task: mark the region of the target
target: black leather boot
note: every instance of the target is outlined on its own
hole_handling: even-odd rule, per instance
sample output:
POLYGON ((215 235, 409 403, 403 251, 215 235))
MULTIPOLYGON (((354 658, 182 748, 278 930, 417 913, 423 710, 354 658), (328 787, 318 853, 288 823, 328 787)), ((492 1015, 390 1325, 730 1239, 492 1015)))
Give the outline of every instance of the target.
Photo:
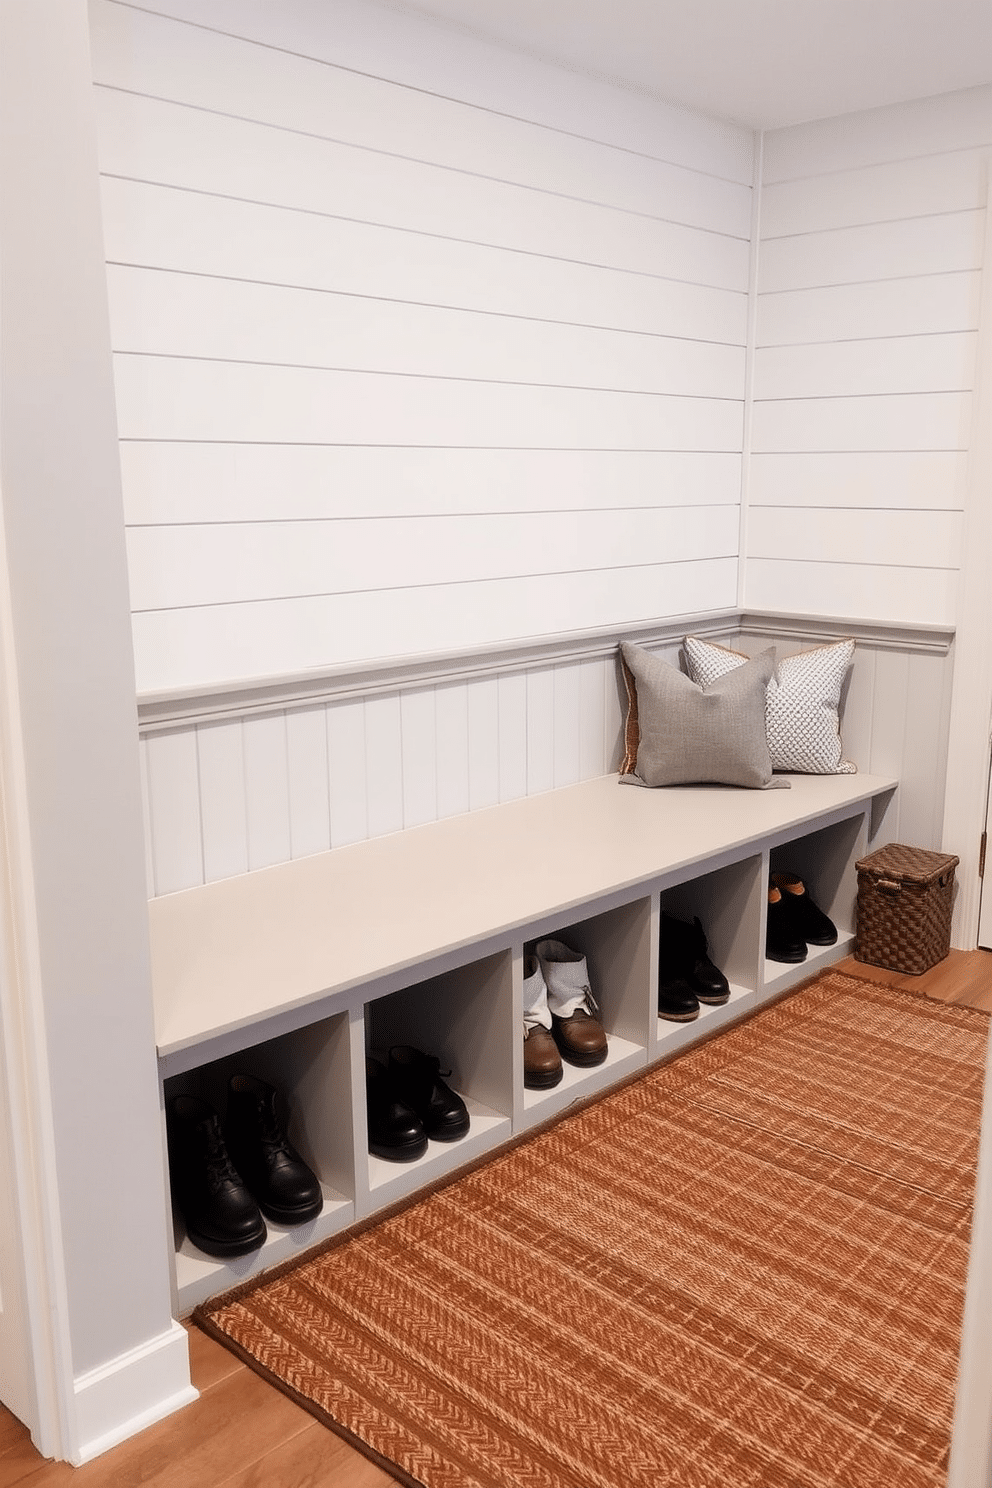
POLYGON ((730 991, 728 980, 708 956, 708 943, 698 915, 690 924, 662 911, 661 927, 660 970, 665 982, 683 980, 702 1004, 718 1006, 729 1001, 730 991))
POLYGON ((768 891, 766 934, 766 959, 788 964, 797 964, 805 960, 808 953, 807 942, 798 929, 783 895, 773 883, 768 891))
POLYGON ((223 1136, 219 1115, 208 1103, 194 1096, 177 1096, 167 1103, 167 1127, 172 1187, 191 1242, 208 1255, 226 1259, 248 1254, 263 1245, 267 1231, 260 1209, 233 1164, 223 1136))
POLYGON ((815 904, 808 891, 807 887, 798 875, 788 872, 776 872, 771 875, 771 885, 780 891, 785 913, 788 917, 797 936, 810 945, 829 946, 837 943, 838 931, 831 919, 815 904))
POLYGON ((699 999, 687 981, 682 976, 663 973, 659 975, 658 1002, 658 1012, 660 1017, 669 1021, 686 1022, 693 1021, 699 1016, 700 1008, 699 999))
POLYGON ((467 1134, 470 1124, 469 1114, 463 1100, 441 1079, 439 1059, 409 1046, 394 1046, 389 1053, 389 1075, 401 1101, 412 1109, 419 1118, 428 1138, 439 1141, 454 1141, 467 1134))
POLYGON ((244 1075, 236 1075, 230 1079, 225 1133, 233 1161, 266 1217, 279 1224, 293 1226, 310 1221, 321 1212, 323 1201, 320 1185, 315 1175, 288 1141, 277 1111, 277 1093, 273 1087, 260 1079, 244 1075))
POLYGON ((386 1160, 398 1162, 413 1161, 424 1155, 428 1148, 428 1139, 419 1116, 401 1099, 395 1084, 385 1066, 377 1059, 366 1057, 366 1089, 368 1144, 370 1152, 386 1160))

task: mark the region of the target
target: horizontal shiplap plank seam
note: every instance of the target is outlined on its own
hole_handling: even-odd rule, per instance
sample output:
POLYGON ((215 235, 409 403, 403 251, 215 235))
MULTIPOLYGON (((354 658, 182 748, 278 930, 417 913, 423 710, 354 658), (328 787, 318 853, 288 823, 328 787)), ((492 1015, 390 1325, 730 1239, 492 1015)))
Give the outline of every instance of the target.
POLYGON ((358 377, 387 377, 472 385, 551 389, 653 398, 678 398, 734 404, 743 402, 743 395, 710 394, 584 383, 527 380, 516 378, 483 377, 463 374, 414 371, 375 367, 368 368, 334 364, 247 358, 160 351, 116 349, 114 357, 255 368, 342 374, 358 377))
POLYGON ((908 342, 921 342, 930 339, 952 336, 975 335, 975 328, 969 326, 964 328, 916 330, 894 330, 876 333, 869 337, 850 335, 828 337, 821 335, 806 337, 794 342, 780 342, 758 343, 755 350, 764 351, 794 347, 799 349, 841 345, 861 345, 869 349, 874 343, 899 341, 908 342))
POLYGON ((763 243, 798 241, 805 239, 823 239, 834 233, 847 233, 864 229, 868 231, 877 227, 896 226, 916 222, 941 220, 959 217, 974 216, 979 209, 973 205, 959 208, 929 212, 906 213, 894 216, 874 217, 868 220, 856 219, 849 223, 843 222, 834 223, 829 226, 816 227, 785 233, 762 233, 763 243))
POLYGON ((770 187, 788 187, 802 182, 829 179, 876 169, 883 170, 887 167, 947 159, 958 156, 974 155, 992 147, 992 129, 986 134, 979 130, 974 139, 941 149, 914 149, 910 151, 896 151, 881 153, 875 158, 858 160, 854 162, 846 161, 838 165, 822 169, 804 169, 792 175, 766 177, 766 184, 770 187))
MULTIPOLYGON (((354 66, 341 61, 294 49, 244 34, 209 25, 201 19, 173 16, 149 6, 129 4, 127 0, 107 0, 122 9, 167 20, 192 32, 202 31, 277 55, 285 56, 398 89, 414 93, 471 111, 586 144, 683 170, 736 187, 747 186, 750 181, 743 176, 724 175, 670 154, 660 154, 556 125, 542 119, 501 109, 454 94, 444 93, 398 77, 354 66)), ((706 118, 704 122, 712 128, 717 121, 706 118)), ((745 137, 750 132, 742 129, 738 132, 745 137)))
MULTIPOLYGON (((552 516, 558 519, 601 513, 621 518, 625 512, 655 511, 658 504, 646 502, 638 505, 627 503, 615 506, 545 507, 538 505, 513 509, 474 510, 470 513, 421 511, 395 514, 385 518, 378 516, 370 518, 356 513, 321 516, 282 516, 185 519, 180 523, 160 521, 126 522, 126 526, 148 531, 172 532, 177 526, 184 529, 209 528, 252 528, 360 523, 381 525, 384 521, 417 522, 424 520, 450 521, 454 523, 470 522, 478 518, 503 518, 552 516)), ((734 509, 740 504, 735 501, 707 501, 684 506, 686 511, 734 509)), ((679 503, 671 503, 666 510, 679 511, 679 503)))
MULTIPOLYGON (((242 196, 235 192, 225 192, 123 174, 112 171, 100 171, 101 179, 133 186, 150 186, 165 190, 176 190, 216 201, 234 202, 245 207, 262 207, 268 210, 302 214, 307 217, 319 217, 327 222, 345 222, 386 232, 397 232, 417 238, 426 238, 473 248, 485 248, 496 253, 511 253, 552 263, 573 263, 581 268, 594 269, 679 284, 688 284, 696 289, 716 289, 734 295, 744 295, 745 290, 733 284, 718 284, 710 280, 688 280, 676 274, 662 274, 627 263, 611 263, 601 259, 585 259, 511 243, 494 243, 484 238, 466 238, 452 232, 432 232, 413 226, 321 210, 316 207, 303 207, 278 201, 264 201, 256 196, 242 196)), ((679 225, 672 225, 688 232, 700 231, 695 228, 684 229, 679 225)), ((743 240, 725 238, 729 242, 745 244, 743 240)))
MULTIPOLYGON (((377 295, 300 282, 266 279, 235 274, 225 274, 108 258, 106 262, 108 269, 134 271, 156 275, 169 275, 221 285, 242 285, 248 287, 319 296, 362 303, 437 311, 468 317, 477 316, 529 325, 543 325, 655 340, 667 343, 679 342, 737 348, 743 346, 742 340, 664 331, 539 315, 438 300, 424 300, 385 294, 377 295)), ((123 354, 168 354, 115 345, 112 349, 123 354)), ((313 365, 280 363, 274 365, 313 365)), ((744 292, 724 291, 730 295, 744 292)))
POLYGON ((693 220, 688 216, 676 216, 634 208, 599 198, 558 191, 515 178, 475 171, 426 157, 414 156, 349 139, 305 130, 259 118, 105 83, 94 83, 95 87, 103 91, 162 104, 230 121, 331 145, 495 185, 508 187, 540 196, 597 208, 622 215, 689 229, 722 238, 747 241, 747 234, 713 227, 693 220))
MULTIPOLYGON (((437 232, 413 225, 327 211, 311 206, 269 200, 241 194, 106 170, 100 170, 101 179, 132 185, 184 192, 214 201, 235 203, 241 205, 347 223, 363 227, 530 258, 679 284, 683 283, 695 288, 712 289, 743 296, 746 292, 742 285, 717 282, 713 277, 688 279, 676 274, 664 274, 630 263, 614 263, 604 259, 577 257, 513 243, 505 243, 448 232, 437 232)), ((718 234, 710 234, 724 242, 745 245, 747 241, 718 234)), ((700 229, 662 222, 662 226, 670 226, 681 232, 696 232, 700 229)))
POLYGON ((489 575, 482 580, 474 577, 374 586, 305 591, 291 590, 270 595, 253 594, 250 598, 242 597, 144 606, 139 604, 132 606, 131 615, 161 615, 175 613, 213 612, 227 608, 250 606, 280 605, 286 601, 303 601, 377 594, 392 595, 477 587, 481 581, 491 586, 517 584, 522 578, 529 581, 642 572, 648 570, 666 571, 719 559, 736 558, 737 551, 735 547, 670 559, 652 559, 644 562, 552 569, 489 575))
POLYGON ((877 285, 892 285, 902 283, 918 283, 937 280, 961 280, 975 277, 977 270, 952 268, 948 269, 935 269, 921 273, 894 274, 883 279, 871 279, 839 280, 828 283, 813 283, 795 286, 789 285, 778 288, 764 288, 758 291, 758 301, 773 297, 786 295, 799 296, 831 291, 845 291, 877 285))
POLYGON ((963 381, 961 386, 917 389, 895 390, 861 391, 854 393, 832 393, 822 392, 787 395, 756 395, 754 401, 768 404, 779 403, 812 403, 849 402, 853 400, 913 398, 972 393, 972 385, 963 381))

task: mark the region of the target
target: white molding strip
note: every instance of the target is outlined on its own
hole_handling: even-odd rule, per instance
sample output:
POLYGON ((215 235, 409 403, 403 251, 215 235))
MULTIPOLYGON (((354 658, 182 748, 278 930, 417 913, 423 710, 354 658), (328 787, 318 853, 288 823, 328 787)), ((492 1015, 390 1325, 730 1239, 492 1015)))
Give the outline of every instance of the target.
POLYGON ((182 1325, 174 1320, 169 1330, 97 1368, 77 1377, 74 1382, 75 1442, 71 1460, 74 1466, 79 1466, 198 1398, 199 1392, 189 1383, 188 1338, 182 1325))
POLYGON ((209 722, 264 715, 358 697, 368 697, 446 683, 524 672, 562 663, 586 661, 615 655, 621 638, 651 646, 676 642, 688 631, 709 637, 732 637, 742 632, 786 640, 820 642, 839 636, 852 636, 877 648, 947 655, 954 636, 953 626, 918 627, 874 621, 840 620, 734 609, 678 616, 645 625, 621 627, 599 632, 572 632, 511 646, 388 660, 371 665, 362 664, 204 687, 142 694, 138 697, 139 728, 142 735, 209 722))

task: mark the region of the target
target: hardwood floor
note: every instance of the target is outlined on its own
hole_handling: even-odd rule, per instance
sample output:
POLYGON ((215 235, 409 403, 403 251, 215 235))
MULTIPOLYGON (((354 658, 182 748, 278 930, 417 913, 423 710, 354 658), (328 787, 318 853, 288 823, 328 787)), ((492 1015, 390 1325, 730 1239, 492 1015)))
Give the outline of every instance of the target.
MULTIPOLYGON (((288 1398, 264 1382, 223 1347, 192 1327, 190 1333, 192 1378, 201 1398, 181 1411, 79 1469, 44 1460, 33 1447, 25 1427, 0 1405, 0 1488, 58 1488, 71 1482, 74 1488, 260 1488, 382 1488, 396 1481, 320 1424, 288 1398)), ((904 976, 846 958, 836 966, 858 977, 902 987, 942 1000, 992 1011, 992 951, 952 952, 947 959, 919 977, 904 976)))

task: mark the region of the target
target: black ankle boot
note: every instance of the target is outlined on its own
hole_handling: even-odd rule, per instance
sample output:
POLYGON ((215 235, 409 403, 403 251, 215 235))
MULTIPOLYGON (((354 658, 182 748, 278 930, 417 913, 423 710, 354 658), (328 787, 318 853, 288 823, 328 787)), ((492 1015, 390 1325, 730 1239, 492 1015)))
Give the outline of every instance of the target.
POLYGON ((428 1151, 428 1139, 419 1116, 402 1100, 386 1066, 377 1059, 366 1057, 366 1100, 369 1151, 374 1155, 393 1162, 415 1161, 428 1151))
POLYGON ((766 931, 766 958, 784 964, 798 964, 806 959, 808 952, 807 942, 798 929, 784 896, 775 885, 770 885, 768 892, 766 931))
POLYGON ((408 1046, 394 1046, 389 1053, 389 1076, 395 1087, 399 1099, 417 1114, 428 1138, 439 1141, 454 1141, 467 1134, 470 1124, 469 1114, 463 1100, 441 1079, 440 1060, 408 1046))
POLYGON ((728 980, 709 958, 707 941, 699 918, 695 917, 692 925, 662 911, 661 926, 660 969, 664 981, 683 980, 701 1003, 717 1006, 725 1004, 729 1000, 730 992, 728 980))
POLYGON ((833 922, 813 901, 804 882, 798 875, 788 872, 776 872, 771 875, 771 886, 779 890, 784 908, 783 918, 787 915, 797 937, 814 946, 831 946, 838 941, 838 931, 833 922))
POLYGON ((191 1242, 206 1254, 224 1259, 245 1255, 259 1248, 266 1241, 266 1227, 258 1206, 232 1162, 226 1146, 218 1113, 206 1102, 194 1096, 177 1096, 167 1103, 167 1126, 172 1186, 191 1242))
POLYGON ((225 1132, 232 1159, 265 1216, 279 1224, 293 1226, 312 1220, 322 1211, 323 1201, 320 1185, 315 1175, 288 1141, 276 1110, 276 1090, 262 1080, 237 1074, 230 1080, 225 1132))

